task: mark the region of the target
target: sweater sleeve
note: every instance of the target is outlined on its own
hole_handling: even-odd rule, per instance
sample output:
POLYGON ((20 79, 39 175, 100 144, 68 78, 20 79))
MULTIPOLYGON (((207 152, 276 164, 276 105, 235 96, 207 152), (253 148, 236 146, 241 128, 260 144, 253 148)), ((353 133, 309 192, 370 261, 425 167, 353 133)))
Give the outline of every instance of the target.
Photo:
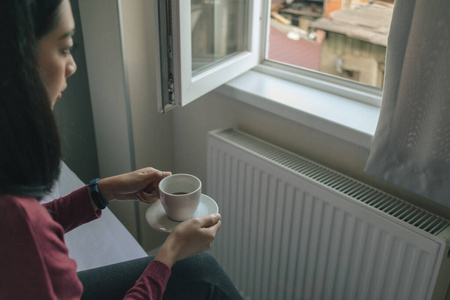
POLYGON ((100 217, 101 215, 101 210, 94 211, 91 204, 89 194, 88 187, 84 186, 68 195, 44 204, 42 204, 47 210, 55 221, 61 225, 66 233, 75 228, 81 225, 89 222, 100 217))
POLYGON ((152 260, 138 280, 132 289, 128 291, 124 299, 128 300, 135 299, 133 300, 141 299, 154 300, 158 300, 162 299, 163 294, 166 288, 167 282, 169 278, 171 273, 171 269, 165 264, 157 260, 152 260))
MULTIPOLYGON (((44 204, 42 204, 50 214, 54 221, 58 222, 63 228, 65 233, 83 224, 98 218, 101 216, 101 210, 94 211, 91 204, 90 200, 88 187, 86 186, 72 192, 68 195, 44 204)), ((148 299, 152 300, 161 299, 164 292, 171 273, 171 269, 163 263, 154 259, 147 267, 133 287, 126 294, 125 299, 148 299)))
POLYGON ((63 241, 63 230, 60 225, 54 222, 38 201, 33 199, 6 197, 0 197, 0 239, 3 243, 0 247, 0 299, 79 299, 82 293, 82 287, 76 273, 76 262, 68 257, 68 250, 63 241))

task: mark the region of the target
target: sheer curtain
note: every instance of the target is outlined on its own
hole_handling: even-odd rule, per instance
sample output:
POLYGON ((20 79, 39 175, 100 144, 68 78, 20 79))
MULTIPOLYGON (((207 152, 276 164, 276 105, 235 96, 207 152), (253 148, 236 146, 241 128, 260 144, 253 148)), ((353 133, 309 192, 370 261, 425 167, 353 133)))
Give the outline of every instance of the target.
POLYGON ((366 167, 368 173, 450 207, 450 0, 396 0, 387 48, 385 83, 380 117, 366 167))

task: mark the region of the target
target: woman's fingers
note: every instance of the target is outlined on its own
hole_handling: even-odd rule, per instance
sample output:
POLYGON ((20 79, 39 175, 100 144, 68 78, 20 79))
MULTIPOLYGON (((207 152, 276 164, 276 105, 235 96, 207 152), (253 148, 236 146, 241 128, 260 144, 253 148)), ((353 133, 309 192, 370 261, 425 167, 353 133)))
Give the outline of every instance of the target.
POLYGON ((157 191, 154 191, 150 194, 143 191, 141 191, 136 193, 138 200, 144 203, 150 204, 158 200, 159 198, 159 193, 158 195, 157 191))
POLYGON ((211 248, 211 244, 215 237, 217 232, 221 225, 220 218, 221 220, 221 215, 217 213, 203 217, 190 219, 185 221, 178 225, 175 229, 169 236, 161 249, 165 249, 158 255, 161 257, 169 258, 173 260, 168 263, 198 254, 211 248))
POLYGON ((99 189, 108 201, 115 199, 120 200, 139 200, 145 202, 153 202, 155 197, 159 198, 158 183, 164 178, 171 175, 171 172, 165 172, 149 167, 128 173, 106 178, 99 181, 99 189))
POLYGON ((157 187, 157 183, 163 179, 164 178, 171 175, 173 173, 169 172, 161 171, 150 167, 148 168, 141 169, 136 171, 136 173, 142 176, 146 186, 150 186, 157 187))
POLYGON ((208 215, 201 218, 199 218, 200 223, 202 228, 207 228, 217 224, 221 220, 221 216, 219 213, 215 213, 215 214, 208 215))

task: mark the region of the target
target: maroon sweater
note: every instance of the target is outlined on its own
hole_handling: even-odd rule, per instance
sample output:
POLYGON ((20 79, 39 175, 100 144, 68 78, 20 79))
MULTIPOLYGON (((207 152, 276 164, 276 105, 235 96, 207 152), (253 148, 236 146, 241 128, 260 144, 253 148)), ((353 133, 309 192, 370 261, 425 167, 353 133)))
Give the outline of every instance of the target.
MULTIPOLYGON (((0 196, 0 299, 80 299, 83 289, 76 272, 76 262, 68 256, 68 250, 64 242, 64 233, 101 216, 101 211, 94 212, 91 205, 87 187, 83 187, 66 196, 42 205, 36 199, 10 196, 0 196)), ((127 294, 126 299, 161 299, 171 272, 169 267, 161 262, 154 260, 149 265, 135 285, 127 294)))

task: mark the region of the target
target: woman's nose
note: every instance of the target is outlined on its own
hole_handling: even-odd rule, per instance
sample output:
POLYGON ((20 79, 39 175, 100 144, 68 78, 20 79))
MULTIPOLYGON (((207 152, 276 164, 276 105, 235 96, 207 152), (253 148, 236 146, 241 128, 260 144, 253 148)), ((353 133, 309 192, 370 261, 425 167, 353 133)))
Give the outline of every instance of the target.
POLYGON ((66 70, 66 78, 69 77, 75 73, 77 69, 77 66, 72 56, 71 56, 70 60, 67 65, 66 70))

